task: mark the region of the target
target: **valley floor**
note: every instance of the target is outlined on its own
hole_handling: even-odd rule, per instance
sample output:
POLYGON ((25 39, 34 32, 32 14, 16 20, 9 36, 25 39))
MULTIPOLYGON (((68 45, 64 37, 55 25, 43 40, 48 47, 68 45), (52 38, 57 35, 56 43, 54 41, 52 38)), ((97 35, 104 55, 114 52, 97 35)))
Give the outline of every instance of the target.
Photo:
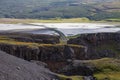
MULTIPOLYGON (((110 32, 108 33, 104 32, 100 33, 84 34, 79 35, 70 37, 66 44, 61 42, 60 36, 57 35, 41 34, 21 33, 22 28, 22 27, 18 26, 21 28, 21 30, 15 33, 11 26, 11 31, 4 31, 5 27, 1 27, 0 38, 0 55, 2 55, 0 59, 0 65, 1 69, 0 73, 4 78, 14 80, 22 80, 23 77, 25 80, 29 80, 32 76, 31 80, 38 80, 38 79, 42 80, 46 80, 46 79, 50 80, 54 80, 54 78, 60 80, 120 80, 120 76, 119 78, 120 72, 120 33, 118 32, 113 32, 115 33, 110 32), (15 76, 19 76, 19 78, 14 78, 15 76), (13 71, 12 74, 8 71, 13 71), (10 56, 13 55, 12 57, 10 56), (7 60, 6 58, 7 55, 7 60), (17 59, 20 58, 22 59, 17 59), (4 61, 5 63, 2 62, 4 61)), ((27 20, 13 19, 0 19, 0 23, 7 23, 10 28, 10 22, 12 25, 16 25, 12 23, 19 23, 49 22, 49 20, 31 20, 25 19, 27 20)), ((79 18, 77 19, 69 19, 59 20, 55 22, 73 22, 77 22, 77 20, 81 22, 79 18)), ((95 28, 92 24, 92 26, 88 28, 95 28)), ((56 20, 50 20, 50 22, 52 22, 56 20)), ((106 29, 110 29, 109 25, 106 29)), ((35 27, 35 26, 32 26, 31 29, 35 27)), ((36 26, 36 28, 36 29, 40 27, 36 26)), ((118 30, 118 27, 114 29, 118 30)), ((84 21, 86 20, 88 22, 87 18, 84 21)), ((62 26, 58 26, 56 27, 60 27, 62 26)), ((58 23, 53 23, 56 24, 58 23)), ((23 29, 25 28, 24 26, 23 29)))

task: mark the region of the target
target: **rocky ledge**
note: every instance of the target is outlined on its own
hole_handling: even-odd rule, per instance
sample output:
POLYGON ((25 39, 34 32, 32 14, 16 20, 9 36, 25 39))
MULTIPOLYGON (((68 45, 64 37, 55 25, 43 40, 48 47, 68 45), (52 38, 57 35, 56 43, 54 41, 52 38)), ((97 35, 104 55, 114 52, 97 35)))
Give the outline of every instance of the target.
POLYGON ((120 33, 93 33, 95 34, 91 33, 93 34, 81 34, 79 37, 71 39, 68 41, 68 44, 73 44, 82 45, 86 47, 86 59, 94 59, 106 57, 118 57, 119 59, 120 55, 120 33))
POLYGON ((60 43, 60 37, 56 35, 52 35, 42 34, 38 34, 24 33, 17 32, 11 33, 13 32, 9 33, 10 32, 6 33, 0 33, 0 36, 4 36, 8 38, 12 39, 16 41, 25 42, 29 42, 40 43, 49 44, 53 44, 60 43))

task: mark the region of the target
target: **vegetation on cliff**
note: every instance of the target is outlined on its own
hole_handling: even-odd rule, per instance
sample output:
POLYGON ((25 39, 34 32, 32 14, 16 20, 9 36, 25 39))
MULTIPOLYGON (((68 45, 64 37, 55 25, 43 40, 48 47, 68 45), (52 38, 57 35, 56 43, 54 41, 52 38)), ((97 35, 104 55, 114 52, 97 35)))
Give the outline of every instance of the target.
MULTIPOLYGON (((95 80, 106 80, 104 79, 113 80, 119 80, 120 78, 119 79, 120 71, 120 60, 119 59, 109 58, 101 58, 103 59, 89 60, 85 60, 84 59, 83 64, 89 66, 93 66, 95 70, 93 75, 95 75, 93 76, 97 79, 95 80)), ((61 78, 61 80, 66 80, 66 78, 71 78, 73 80, 84 80, 84 77, 82 76, 67 76, 59 75, 61 78)))
POLYGON ((119 54, 119 47, 116 47, 117 44, 120 44, 119 43, 119 34, 117 33, 104 33, 94 34, 78 35, 69 39, 73 39, 68 42, 73 44, 67 44, 67 45, 59 43, 58 39, 55 37, 60 38, 56 36, 45 35, 42 38, 40 37, 44 35, 38 35, 24 34, 24 36, 23 38, 23 33, 19 34, 13 33, 7 34, 9 33, 1 33, 0 36, 0 50, 7 52, 7 53, 18 57, 32 62, 33 59, 36 62, 38 62, 38 65, 42 65, 41 61, 47 64, 46 68, 47 67, 52 71, 59 74, 55 74, 61 79, 59 80, 65 80, 69 79, 76 80, 83 80, 87 77, 91 76, 97 79, 98 80, 110 79, 111 80, 119 80, 120 70, 120 60, 110 52, 111 53, 106 53, 104 52, 99 54, 97 51, 107 49, 109 49, 116 53, 117 51, 117 56, 118 58, 119 54), (97 53, 92 53, 92 58, 93 56, 95 57, 94 60, 91 60, 92 59, 90 54, 87 53, 90 53, 86 51, 86 47, 89 47, 87 46, 94 48, 96 52, 97 53), (52 43, 48 41, 48 44, 40 42, 43 41, 46 39, 48 39, 48 37, 50 37, 54 39, 52 40, 58 43, 52 43), (68 54, 70 53, 68 47, 65 51, 65 46, 71 47, 74 51, 74 54, 68 54), (40 39, 40 40, 36 42, 36 40, 40 39), (66 53, 65 53, 67 50, 67 56, 66 53), (118 43, 116 44, 115 42, 117 42, 118 43), (82 40, 82 45, 81 43, 82 40), (111 55, 111 56, 107 56, 110 55, 111 55), (87 59, 88 59, 90 60, 86 60, 87 59), (31 37, 32 35, 32 39, 31 37), (106 37, 107 35, 107 39, 106 37), (69 59, 68 57, 69 55, 69 59))
POLYGON ((97 69, 96 71, 97 71, 94 75, 98 80, 102 80, 106 79, 111 80, 119 80, 120 78, 119 79, 120 71, 120 59, 106 58, 98 60, 96 60, 92 61, 92 60, 89 62, 95 65, 97 69))
MULTIPOLYGON (((93 74, 96 79, 97 80, 106 80, 104 79, 113 80, 119 80, 120 78, 119 79, 120 71, 120 60, 119 59, 109 58, 101 58, 103 59, 89 60, 84 60, 83 63, 85 65, 94 67, 95 71, 94 69, 94 74, 93 74)), ((84 77, 82 76, 69 76, 59 75, 61 78, 61 80, 66 80, 66 78, 71 78, 73 80, 84 80, 84 77)), ((80 61, 79 65, 81 63, 80 61)))

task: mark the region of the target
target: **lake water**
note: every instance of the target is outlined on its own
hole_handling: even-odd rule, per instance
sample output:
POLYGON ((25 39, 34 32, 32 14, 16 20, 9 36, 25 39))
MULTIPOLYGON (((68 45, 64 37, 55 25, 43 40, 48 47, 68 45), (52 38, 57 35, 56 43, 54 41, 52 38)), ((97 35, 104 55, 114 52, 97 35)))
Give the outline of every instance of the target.
POLYGON ((107 32, 116 32, 120 31, 120 28, 119 27, 115 27, 115 25, 104 24, 100 23, 33 23, 31 24, 35 24, 35 26, 31 25, 17 24, 0 24, 0 31, 9 31, 7 30, 11 31, 28 32, 36 34, 55 34, 55 32, 53 31, 51 31, 43 27, 44 26, 51 28, 54 28, 62 32, 67 36, 70 36, 78 34, 88 33, 92 33, 107 32), (40 26, 37 26, 38 25, 40 26))

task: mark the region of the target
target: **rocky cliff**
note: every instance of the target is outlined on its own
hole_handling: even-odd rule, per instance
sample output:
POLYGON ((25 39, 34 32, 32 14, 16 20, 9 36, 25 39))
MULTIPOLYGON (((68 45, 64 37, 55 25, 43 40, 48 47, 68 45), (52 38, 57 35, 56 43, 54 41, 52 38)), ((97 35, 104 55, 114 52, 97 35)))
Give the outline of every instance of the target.
POLYGON ((73 44, 82 45, 86 47, 86 56, 85 54, 86 59, 94 59, 106 57, 118 57, 119 59, 120 55, 120 33, 93 33, 91 34, 82 34, 78 37, 73 39, 70 39, 68 42, 68 44, 73 44))
POLYGON ((29 61, 33 60, 45 62, 47 63, 49 68, 54 71, 56 71, 61 68, 58 66, 66 65, 67 60, 70 59, 83 59, 84 57, 84 47, 80 46, 76 46, 70 45, 68 46, 72 48, 73 48, 74 52, 75 53, 71 55, 69 52, 69 47, 68 49, 65 48, 65 45, 49 45, 51 44, 47 45, 31 46, 25 45, 21 45, 5 44, 1 43, 0 46, 0 50, 7 52, 7 53, 18 57, 29 61), (67 54, 66 52, 65 54, 66 50, 68 51, 67 54))
POLYGON ((60 42, 60 37, 56 35, 52 35, 42 34, 37 34, 23 33, 18 33, 20 32, 16 33, 16 32, 11 33, 7 32, 9 33, 4 32, 6 33, 0 33, 0 36, 4 36, 8 38, 12 39, 16 41, 25 42, 31 42, 38 43, 51 44, 55 44, 60 42))
MULTIPOLYGON (((118 33, 102 33, 86 34, 82 34, 78 37, 77 38, 69 39, 68 44, 57 44, 60 42, 58 36, 46 35, 37 35, 29 34, 11 33, 7 34, 5 33, 1 33, 0 36, 0 50, 1 50, 7 53, 23 59, 39 65, 43 67, 47 67, 48 68, 52 71, 58 73, 67 75, 72 76, 72 75, 89 76, 84 78, 83 80, 87 80, 88 77, 91 80, 95 80, 93 76, 95 75, 92 75, 98 71, 102 72, 103 68, 102 70, 98 65, 102 63, 101 62, 106 61, 110 61, 111 62, 105 62, 109 64, 111 65, 104 65, 102 67, 108 68, 106 69, 111 69, 111 67, 112 67, 116 70, 112 65, 114 65, 114 64, 111 64, 113 60, 109 59, 104 59, 99 61, 90 60, 86 60, 86 59, 90 59, 107 58, 105 57, 114 58, 119 58, 120 56, 120 34, 118 33), (40 39, 38 42, 35 40, 40 39), (47 40, 49 41, 44 41, 47 40), (52 42, 51 40, 52 38, 52 42)), ((120 65, 119 64, 119 60, 115 60, 115 62, 118 64, 117 67, 115 63, 115 66, 117 69, 120 65)))

